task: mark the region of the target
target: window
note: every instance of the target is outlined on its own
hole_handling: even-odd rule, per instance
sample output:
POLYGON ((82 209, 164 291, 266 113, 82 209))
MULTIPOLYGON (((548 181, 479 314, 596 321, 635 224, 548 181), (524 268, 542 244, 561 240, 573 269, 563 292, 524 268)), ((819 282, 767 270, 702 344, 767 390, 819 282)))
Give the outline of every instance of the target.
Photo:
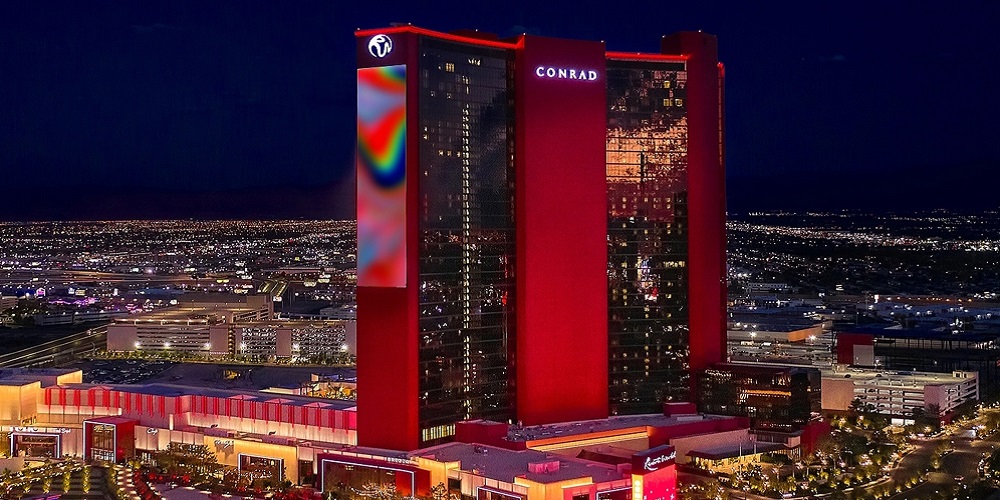
POLYGON ((422 441, 425 442, 455 435, 455 424, 450 425, 444 425, 433 427, 428 429, 424 429, 421 431, 422 435, 422 441))

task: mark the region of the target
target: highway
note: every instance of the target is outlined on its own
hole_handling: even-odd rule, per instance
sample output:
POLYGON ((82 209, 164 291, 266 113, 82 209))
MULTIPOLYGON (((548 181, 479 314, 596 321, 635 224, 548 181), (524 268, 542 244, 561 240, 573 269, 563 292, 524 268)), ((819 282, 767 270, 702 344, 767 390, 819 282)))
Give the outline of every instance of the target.
POLYGON ((229 274, 209 274, 205 276, 196 278, 189 274, 173 274, 117 273, 82 270, 35 270, 17 269, 0 272, 0 277, 15 282, 43 283, 49 286, 53 284, 72 284, 84 282, 95 282, 109 284, 146 284, 150 285, 163 284, 209 283, 219 279, 228 279, 238 282, 248 281, 229 274), (31 280, 38 278, 37 282, 31 280))
POLYGON ((107 337, 107 325, 102 325, 85 331, 25 349, 0 356, 0 368, 9 368, 42 367, 62 364, 74 361, 83 356, 105 348, 107 337))

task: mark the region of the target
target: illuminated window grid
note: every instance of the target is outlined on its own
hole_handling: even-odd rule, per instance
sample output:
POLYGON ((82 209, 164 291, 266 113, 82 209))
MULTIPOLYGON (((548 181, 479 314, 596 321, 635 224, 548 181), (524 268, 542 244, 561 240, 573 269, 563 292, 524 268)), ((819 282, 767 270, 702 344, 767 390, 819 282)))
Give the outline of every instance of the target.
POLYGON ((509 315, 504 300, 512 291, 514 241, 513 212, 513 116, 510 73, 514 54, 504 50, 474 47, 439 40, 421 39, 420 181, 419 306, 420 352, 419 356, 420 388, 419 417, 423 444, 451 437, 454 422, 470 418, 486 418, 506 422, 513 417, 507 385, 507 351, 509 315))
POLYGON ((607 156, 609 256, 609 392, 611 411, 617 414, 660 412, 662 401, 686 398, 688 390, 687 289, 687 212, 686 193, 687 156, 686 89, 683 63, 610 62, 608 70, 608 119, 607 156))

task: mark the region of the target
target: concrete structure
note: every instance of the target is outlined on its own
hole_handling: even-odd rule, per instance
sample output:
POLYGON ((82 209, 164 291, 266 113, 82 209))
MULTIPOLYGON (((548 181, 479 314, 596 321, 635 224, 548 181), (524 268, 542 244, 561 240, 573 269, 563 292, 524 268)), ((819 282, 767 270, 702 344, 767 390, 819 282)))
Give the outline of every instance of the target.
POLYGON ((308 321, 293 320, 278 322, 262 322, 250 324, 234 325, 230 328, 233 336, 233 356, 256 359, 289 359, 297 361, 332 359, 345 354, 352 356, 356 354, 356 321, 308 321))
POLYGON ((820 321, 808 326, 796 324, 768 323, 730 323, 727 333, 728 341, 733 342, 747 341, 793 343, 819 339, 823 334, 823 325, 820 321))
POLYGON ((286 359, 297 361, 332 359, 345 355, 355 356, 356 352, 356 323, 352 321, 305 321, 301 320, 265 321, 246 323, 227 323, 217 319, 165 320, 158 322, 154 317, 118 322, 108 327, 108 350, 112 352, 153 351, 165 353, 170 352, 181 352, 208 357, 222 357, 248 359, 264 361, 286 359))
POLYGON ((786 283, 774 282, 747 282, 744 287, 747 293, 756 294, 765 293, 763 294, 778 292, 788 292, 792 291, 793 287, 786 283))
POLYGON ((1000 352, 997 348, 1000 343, 1000 332, 954 331, 950 328, 925 329, 921 328, 903 328, 884 324, 861 327, 837 334, 836 354, 838 363, 857 367, 882 369, 900 372, 925 372, 949 374, 956 372, 977 372, 980 391, 987 394, 1000 390, 1000 352))
POLYGON ((108 327, 107 350, 113 352, 152 351, 161 352, 178 352, 208 357, 248 358, 262 360, 290 359, 294 361, 329 359, 356 353, 356 321, 273 320, 273 304, 268 295, 244 296, 229 295, 195 294, 190 297, 182 295, 177 305, 116 321, 108 327))
POLYGON ((846 412, 855 399, 873 406, 878 413, 899 417, 909 417, 917 407, 933 416, 946 417, 961 404, 980 399, 977 373, 958 371, 948 374, 858 369, 850 369, 840 364, 835 370, 824 371, 822 379, 821 401, 823 410, 846 412))
POLYGON ((357 318, 357 304, 347 304, 339 307, 326 307, 319 310, 319 316, 323 319, 334 319, 355 321, 357 318))
POLYGON ((69 370, 3 370, 0 375, 0 430, 10 433, 14 455, 25 454, 36 458, 57 457, 68 455, 120 462, 131 456, 166 449, 170 443, 204 444, 215 450, 222 464, 238 467, 244 456, 284 460, 289 480, 299 482, 299 460, 308 460, 329 448, 356 443, 355 413, 351 402, 253 392, 220 390, 162 384, 140 385, 100 385, 80 383, 82 372, 69 370), (120 445, 110 448, 112 441, 120 445))
POLYGON ((127 317, 130 313, 126 311, 83 311, 81 312, 65 312, 41 314, 33 315, 34 324, 38 326, 45 326, 66 325, 93 322, 104 322, 127 317))
POLYGON ((4 312, 17 306, 18 298, 13 296, 0 296, 0 312, 4 312))

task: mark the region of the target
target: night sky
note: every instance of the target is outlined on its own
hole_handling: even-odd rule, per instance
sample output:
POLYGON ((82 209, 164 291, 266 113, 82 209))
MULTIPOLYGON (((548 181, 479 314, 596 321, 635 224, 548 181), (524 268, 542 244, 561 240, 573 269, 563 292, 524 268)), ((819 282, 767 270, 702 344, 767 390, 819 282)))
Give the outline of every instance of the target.
POLYGON ((868 210, 952 208, 977 209, 1000 207, 1000 98, 999 1, 911 2, 798 2, 781 8, 768 2, 699 2, 473 1, 452 3, 381 1, 216 2, 187 0, 160 2, 118 0, 106 2, 1 2, 0 25, 0 219, 352 217, 355 92, 354 30, 404 22, 439 30, 474 28, 507 36, 523 32, 552 36, 605 40, 610 50, 657 52, 660 34, 697 29, 716 34, 727 73, 727 148, 730 210, 850 208, 868 210))

